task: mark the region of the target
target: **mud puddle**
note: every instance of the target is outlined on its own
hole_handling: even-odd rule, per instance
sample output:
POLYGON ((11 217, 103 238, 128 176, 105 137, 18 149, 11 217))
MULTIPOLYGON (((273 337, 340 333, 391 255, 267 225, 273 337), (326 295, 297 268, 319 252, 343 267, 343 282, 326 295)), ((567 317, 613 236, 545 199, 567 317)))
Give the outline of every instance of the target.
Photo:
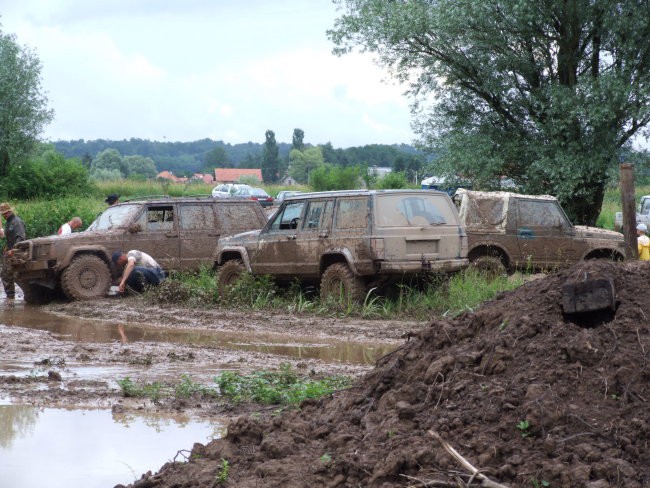
POLYGON ((217 330, 180 329, 166 328, 106 320, 97 320, 53 314, 36 307, 26 307, 16 304, 1 311, 0 322, 8 326, 48 331, 57 339, 82 343, 110 343, 114 342, 129 343, 147 342, 192 345, 202 347, 219 347, 237 351, 249 351, 289 357, 297 359, 312 359, 350 364, 371 365, 379 358, 395 348, 395 342, 346 340, 346 338, 323 338, 303 337, 292 334, 248 331, 242 332, 217 330))
POLYGON ((194 421, 183 415, 169 416, 146 414, 138 415, 114 413, 105 409, 89 410, 40 408, 22 405, 7 405, 0 403, 0 487, 39 488, 45 486, 50 488, 78 486, 103 488, 139 478, 141 473, 171 460, 184 461, 188 453, 178 451, 191 449, 195 441, 204 443, 223 436, 225 424, 217 419, 209 421, 194 421))

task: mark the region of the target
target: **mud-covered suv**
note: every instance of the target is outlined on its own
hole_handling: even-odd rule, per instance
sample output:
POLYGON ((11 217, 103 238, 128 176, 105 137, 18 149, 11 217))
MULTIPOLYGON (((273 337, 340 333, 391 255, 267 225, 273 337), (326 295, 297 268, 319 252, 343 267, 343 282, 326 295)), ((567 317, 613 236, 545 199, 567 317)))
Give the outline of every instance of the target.
POLYGON ((298 277, 304 284, 320 284, 321 296, 325 298, 342 292, 352 300, 363 300, 369 287, 378 286, 421 273, 455 271, 467 266, 467 239, 452 201, 446 193, 426 190, 392 190, 378 191, 356 190, 302 194, 285 199, 277 212, 263 229, 220 239, 215 256, 215 266, 219 267, 218 278, 220 285, 231 285, 244 270, 257 275, 271 275, 279 281, 290 281, 298 277))
POLYGON ((563 267, 584 259, 605 258, 621 261, 625 256, 623 235, 617 232, 592 227, 572 225, 555 197, 526 195, 507 192, 484 192, 459 189, 454 197, 459 209, 459 213, 468 235, 468 257, 473 266, 495 272, 511 271, 517 268, 552 269, 563 267))
POLYGON ((106 295, 117 271, 111 264, 111 254, 116 251, 126 252, 134 248, 149 253, 166 270, 195 270, 202 264, 210 264, 219 237, 260 228, 268 221, 260 205, 254 201, 239 199, 218 200, 210 197, 187 197, 175 198, 164 197, 130 201, 109 207, 85 231, 65 236, 47 236, 23 241, 16 245, 12 260, 16 281, 21 288, 28 303, 46 303, 60 290, 70 299, 89 299, 106 295))

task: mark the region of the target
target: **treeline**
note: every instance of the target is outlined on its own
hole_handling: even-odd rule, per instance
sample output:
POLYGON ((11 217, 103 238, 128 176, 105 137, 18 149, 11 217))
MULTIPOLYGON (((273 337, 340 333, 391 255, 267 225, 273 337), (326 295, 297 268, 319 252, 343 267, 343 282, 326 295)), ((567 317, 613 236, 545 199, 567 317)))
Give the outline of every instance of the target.
MULTIPOLYGON (((115 141, 103 139, 89 140, 56 141, 52 143, 56 150, 67 158, 78 158, 88 169, 97 155, 109 149, 116 150, 123 157, 138 156, 152 160, 157 171, 169 170, 178 176, 190 176, 196 172, 209 171, 216 167, 237 167, 260 168, 263 163, 264 143, 251 143, 233 144, 207 139, 203 139, 191 142, 164 142, 133 138, 128 140, 115 141)), ((341 167, 361 166, 398 167, 403 166, 420 168, 432 159, 432 155, 425 155, 412 146, 406 144, 392 145, 375 144, 343 149, 333 147, 331 143, 314 146, 305 143, 305 147, 321 147, 324 162, 341 167)), ((279 142, 277 146, 279 159, 288 163, 292 144, 279 142)))

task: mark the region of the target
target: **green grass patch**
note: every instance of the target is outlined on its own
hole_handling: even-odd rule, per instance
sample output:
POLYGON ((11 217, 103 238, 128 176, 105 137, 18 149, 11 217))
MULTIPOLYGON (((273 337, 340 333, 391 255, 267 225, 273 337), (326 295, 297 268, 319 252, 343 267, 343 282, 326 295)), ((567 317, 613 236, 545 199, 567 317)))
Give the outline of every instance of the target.
POLYGON ((299 376, 288 364, 283 364, 279 371, 260 371, 248 374, 244 374, 237 372, 225 372, 220 374, 215 378, 220 394, 236 403, 243 402, 251 402, 263 404, 278 404, 295 405, 306 399, 322 397, 342 388, 349 386, 351 380, 347 377, 337 376, 326 377, 321 379, 314 379, 299 376))

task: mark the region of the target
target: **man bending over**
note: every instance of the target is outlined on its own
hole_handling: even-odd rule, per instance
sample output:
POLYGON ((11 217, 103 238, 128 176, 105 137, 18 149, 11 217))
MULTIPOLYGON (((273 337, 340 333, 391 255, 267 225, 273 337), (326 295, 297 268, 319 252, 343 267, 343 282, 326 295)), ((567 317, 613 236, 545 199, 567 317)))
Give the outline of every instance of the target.
POLYGON ((112 254, 112 259, 115 264, 124 267, 119 286, 119 291, 123 294, 127 285, 136 292, 140 292, 144 291, 145 286, 155 286, 160 284, 165 278, 164 272, 158 263, 149 255, 141 251, 135 250, 130 250, 126 255, 118 251, 112 254))

